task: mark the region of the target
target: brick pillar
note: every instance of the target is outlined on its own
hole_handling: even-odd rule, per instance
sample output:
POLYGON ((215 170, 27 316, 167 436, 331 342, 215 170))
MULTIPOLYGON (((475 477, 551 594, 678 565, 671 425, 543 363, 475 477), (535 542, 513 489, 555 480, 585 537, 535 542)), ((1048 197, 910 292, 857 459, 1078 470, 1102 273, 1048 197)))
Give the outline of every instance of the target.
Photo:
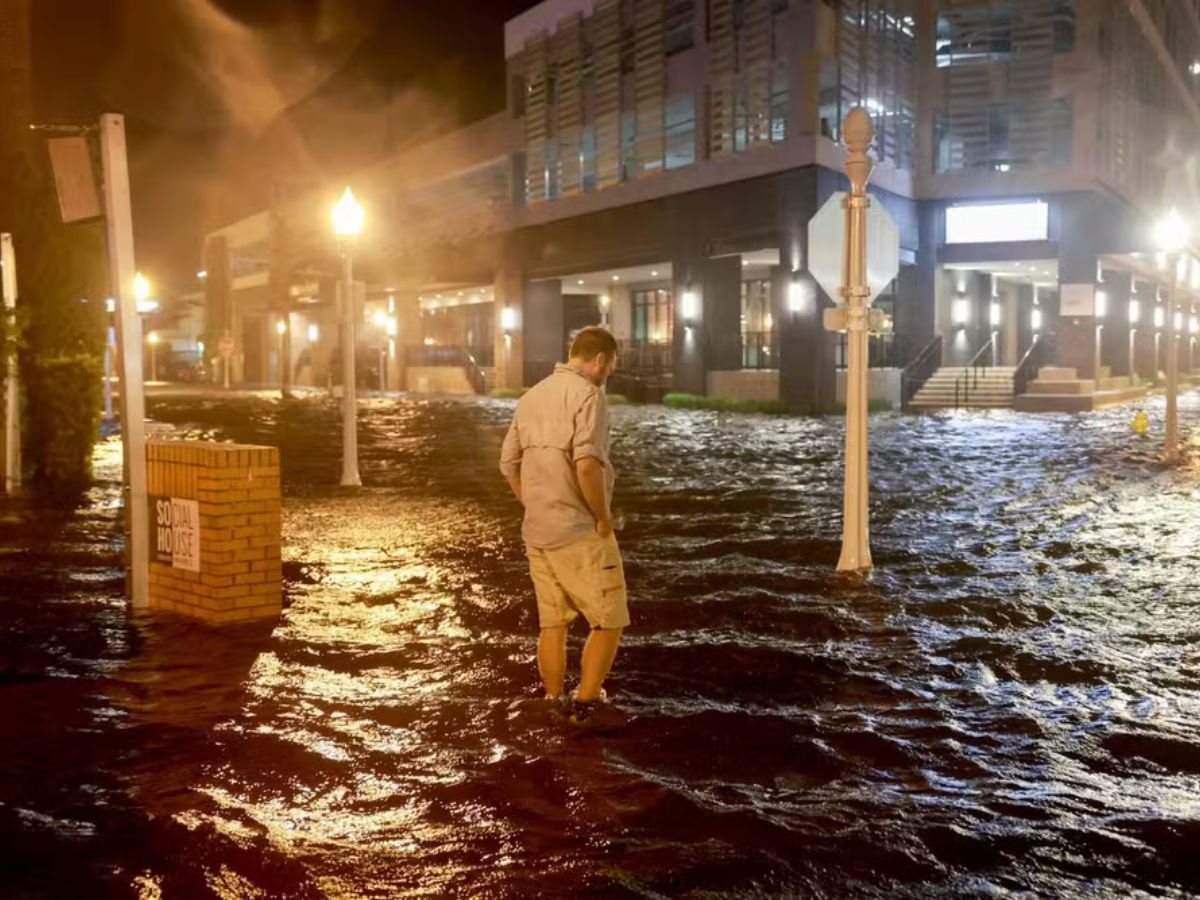
POLYGON ((150 605, 219 624, 279 615, 281 608, 281 500, 279 452, 277 448, 226 444, 151 441, 146 447, 151 536, 150 605))

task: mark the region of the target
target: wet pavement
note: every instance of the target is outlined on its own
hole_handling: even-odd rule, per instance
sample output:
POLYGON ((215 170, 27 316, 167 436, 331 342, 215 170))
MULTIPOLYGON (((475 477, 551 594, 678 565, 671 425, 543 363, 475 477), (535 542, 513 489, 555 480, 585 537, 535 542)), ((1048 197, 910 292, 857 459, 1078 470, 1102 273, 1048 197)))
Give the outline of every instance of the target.
MULTIPOLYGON (((1131 434, 1132 406, 1081 416, 992 413, 872 417, 875 574, 865 583, 832 574, 840 537, 840 420, 759 418, 630 406, 613 410, 617 493, 634 619, 609 686, 614 703, 585 731, 555 721, 536 697, 535 612, 518 537, 518 511, 495 467, 511 402, 396 398, 364 401, 361 492, 339 490, 338 409, 317 395, 283 404, 264 394, 222 399, 193 394, 152 396, 149 410, 174 436, 278 444, 283 448, 285 613, 279 623, 220 630, 126 612, 118 563, 118 444, 101 445, 97 486, 74 512, 10 503, 0 508, 0 894, 17 897, 766 896, 1188 896, 1200 891, 1200 456, 1173 471, 1156 462, 1159 434, 1131 434)), ((1200 422, 1200 394, 1182 401, 1183 423, 1200 422)), ((1160 429, 1162 399, 1146 407, 1160 429)))

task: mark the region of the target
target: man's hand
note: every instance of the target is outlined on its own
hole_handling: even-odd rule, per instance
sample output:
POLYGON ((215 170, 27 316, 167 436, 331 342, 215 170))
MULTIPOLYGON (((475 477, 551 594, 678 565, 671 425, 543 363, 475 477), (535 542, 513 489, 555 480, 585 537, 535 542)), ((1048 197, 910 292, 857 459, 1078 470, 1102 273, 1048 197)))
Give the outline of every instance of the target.
POLYGON ((601 538, 607 540, 613 533, 613 524, 610 518, 603 518, 596 521, 596 532, 601 538))

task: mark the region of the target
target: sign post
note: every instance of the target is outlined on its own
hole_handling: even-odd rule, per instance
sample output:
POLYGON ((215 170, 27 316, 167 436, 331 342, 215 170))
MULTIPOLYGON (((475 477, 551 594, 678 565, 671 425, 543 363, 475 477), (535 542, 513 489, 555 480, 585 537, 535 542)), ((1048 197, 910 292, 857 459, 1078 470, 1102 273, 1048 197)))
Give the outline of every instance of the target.
POLYGON ((125 505, 127 516, 128 595, 134 607, 148 607, 149 547, 149 514, 147 497, 142 345, 133 286, 135 271, 130 194, 124 121, 120 114, 104 114, 99 121, 104 181, 104 198, 111 285, 115 304, 120 380, 120 415, 126 488, 125 505))
POLYGON ((3 407, 4 422, 3 465, 4 488, 6 493, 11 495, 20 489, 22 483, 21 468, 21 443, 19 385, 15 338, 15 305, 17 294, 17 284, 13 244, 11 234, 0 234, 0 285, 3 298, 4 313, 8 320, 6 330, 8 342, 4 349, 4 361, 5 373, 3 407))
POLYGON ((865 190, 874 164, 866 153, 875 137, 869 115, 861 107, 853 109, 844 120, 843 135, 847 153, 845 169, 851 185, 851 193, 832 196, 809 224, 809 268, 828 295, 842 299, 844 308, 826 310, 825 323, 827 330, 849 332, 846 401, 845 471, 842 548, 837 571, 866 572, 873 566, 869 540, 868 471, 868 333, 883 327, 883 312, 869 309, 871 301, 897 274, 899 263, 899 238, 895 223, 881 206, 872 206, 865 190), (840 217, 835 206, 843 208, 840 217))

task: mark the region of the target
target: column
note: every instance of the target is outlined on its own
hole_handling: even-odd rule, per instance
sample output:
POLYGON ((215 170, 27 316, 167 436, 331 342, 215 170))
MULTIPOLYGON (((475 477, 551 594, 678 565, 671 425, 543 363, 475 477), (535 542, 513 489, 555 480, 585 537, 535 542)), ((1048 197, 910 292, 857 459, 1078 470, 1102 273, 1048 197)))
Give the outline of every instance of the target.
POLYGON ((524 386, 531 386, 552 373, 555 364, 566 360, 567 352, 563 310, 562 280, 546 280, 526 283, 524 290, 524 312, 522 325, 524 337, 524 386))
POLYGON ((494 281, 495 347, 495 381, 497 389, 506 390, 520 389, 524 385, 523 281, 518 271, 503 267, 497 273, 494 281))

